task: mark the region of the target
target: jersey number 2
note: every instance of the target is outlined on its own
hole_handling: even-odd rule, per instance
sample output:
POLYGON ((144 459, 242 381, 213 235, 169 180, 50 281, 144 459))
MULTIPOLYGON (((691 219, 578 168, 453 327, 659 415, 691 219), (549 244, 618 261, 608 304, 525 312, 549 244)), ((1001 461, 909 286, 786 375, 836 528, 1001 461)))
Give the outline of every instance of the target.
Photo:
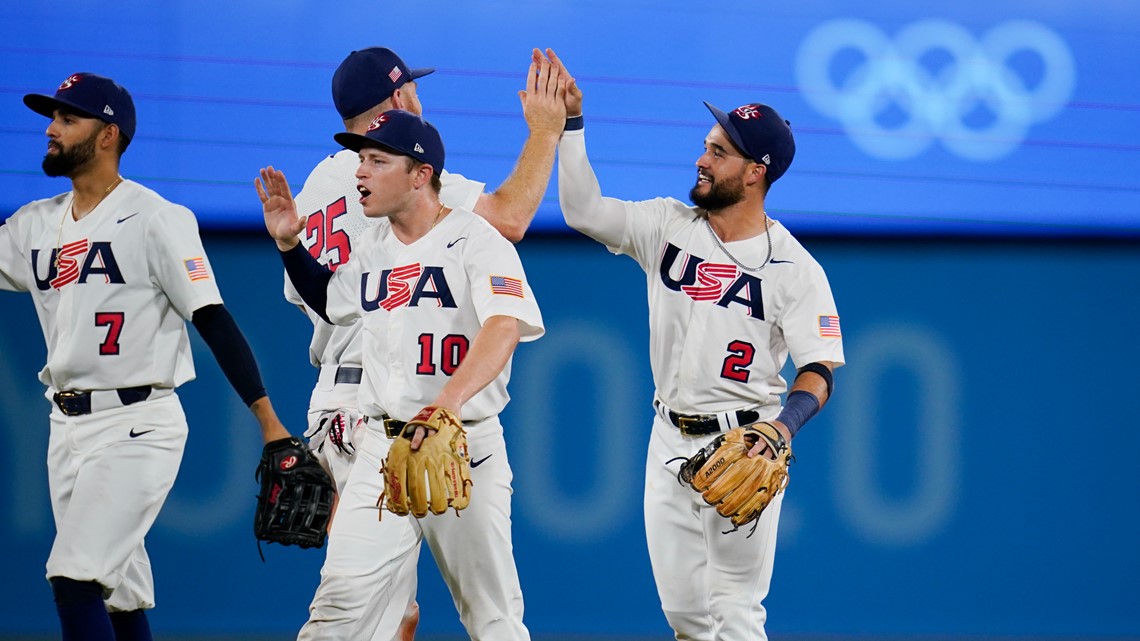
POLYGON ((309 247, 309 253, 319 261, 322 255, 328 255, 327 267, 334 272, 338 266, 348 261, 351 250, 351 241, 346 231, 342 229, 334 229, 335 220, 346 213, 346 198, 342 197, 324 208, 309 215, 306 222, 306 232, 307 238, 313 240, 313 244, 309 247), (334 249, 336 253, 335 259, 331 253, 334 249))
POLYGON ((737 340, 729 343, 727 347, 729 354, 724 361, 722 368, 721 377, 731 380, 747 383, 750 375, 749 368, 755 356, 755 347, 750 343, 737 340))
POLYGON ((95 325, 99 327, 106 326, 108 329, 105 339, 99 346, 99 355, 118 355, 120 351, 119 341, 121 334, 125 316, 123 312, 99 312, 95 314, 95 325))

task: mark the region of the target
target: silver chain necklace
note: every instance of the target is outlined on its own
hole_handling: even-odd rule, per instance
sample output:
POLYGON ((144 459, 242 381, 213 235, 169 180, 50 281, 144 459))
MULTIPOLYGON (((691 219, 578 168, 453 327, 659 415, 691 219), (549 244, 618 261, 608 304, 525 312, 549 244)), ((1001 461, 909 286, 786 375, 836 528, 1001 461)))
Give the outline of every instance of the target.
POLYGON ((764 215, 764 222, 766 230, 767 242, 768 248, 766 257, 761 265, 757 267, 748 267, 734 257, 727 249, 721 241, 711 226, 711 223, 706 214, 706 226, 711 237, 722 252, 736 265, 743 270, 751 272, 758 272, 767 266, 772 256, 773 249, 768 218, 765 210, 764 215))

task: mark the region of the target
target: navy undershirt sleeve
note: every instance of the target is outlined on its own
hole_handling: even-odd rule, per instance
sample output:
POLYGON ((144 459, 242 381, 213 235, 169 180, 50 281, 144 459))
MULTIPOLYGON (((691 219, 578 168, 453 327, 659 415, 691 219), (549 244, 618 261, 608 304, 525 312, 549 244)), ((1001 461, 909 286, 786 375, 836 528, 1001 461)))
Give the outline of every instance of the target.
POLYGON ((194 311, 191 320, 206 344, 210 348, 223 372, 244 403, 248 406, 267 395, 259 371, 256 361, 247 341, 231 315, 222 304, 204 306, 194 311))
POLYGON ((327 315, 327 287, 333 275, 333 272, 313 258, 299 242, 289 251, 279 252, 286 271, 294 287, 309 308, 316 312, 325 322, 330 322, 327 315))

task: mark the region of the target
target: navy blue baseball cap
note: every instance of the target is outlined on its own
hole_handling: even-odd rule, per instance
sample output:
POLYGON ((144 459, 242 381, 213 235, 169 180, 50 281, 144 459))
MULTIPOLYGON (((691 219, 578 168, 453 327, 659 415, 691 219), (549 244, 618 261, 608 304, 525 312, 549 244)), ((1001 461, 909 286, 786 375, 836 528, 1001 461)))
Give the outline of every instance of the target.
POLYGON ((342 118, 347 120, 369 110, 390 97, 395 91, 406 83, 434 72, 434 68, 410 69, 399 56, 389 49, 380 47, 372 47, 350 53, 342 62, 334 74, 332 82, 333 101, 342 118))
POLYGON ((366 147, 376 147, 410 157, 432 166, 436 175, 440 175, 444 168, 445 152, 441 138, 437 130, 425 120, 409 112, 401 110, 391 110, 378 115, 369 125, 364 135, 347 132, 338 133, 334 137, 337 143, 350 150, 357 152, 366 147))
POLYGON ((774 182, 785 173, 792 161, 795 153, 795 144, 789 122, 785 120, 770 106, 758 103, 752 103, 741 106, 727 114, 707 102, 703 102, 736 146, 745 156, 758 163, 764 164, 767 168, 766 174, 770 182, 774 182))
POLYGON ((70 75, 59 87, 53 96, 38 94, 28 94, 23 97, 24 104, 37 113, 52 119, 55 110, 63 108, 88 117, 95 118, 107 123, 117 125, 123 136, 129 140, 134 137, 136 126, 136 115, 133 101, 128 91, 110 78, 86 72, 82 72, 70 75))

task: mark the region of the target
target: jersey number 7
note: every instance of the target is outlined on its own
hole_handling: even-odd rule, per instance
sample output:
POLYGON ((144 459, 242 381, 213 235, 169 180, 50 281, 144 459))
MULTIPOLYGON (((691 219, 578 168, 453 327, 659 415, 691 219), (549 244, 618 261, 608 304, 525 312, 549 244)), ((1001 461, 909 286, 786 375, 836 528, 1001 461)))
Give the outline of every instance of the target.
POLYGON ((104 341, 99 346, 99 355, 118 355, 120 352, 120 346, 119 341, 124 323, 125 315, 123 312, 96 312, 94 324, 98 327, 103 326, 109 327, 104 341))

